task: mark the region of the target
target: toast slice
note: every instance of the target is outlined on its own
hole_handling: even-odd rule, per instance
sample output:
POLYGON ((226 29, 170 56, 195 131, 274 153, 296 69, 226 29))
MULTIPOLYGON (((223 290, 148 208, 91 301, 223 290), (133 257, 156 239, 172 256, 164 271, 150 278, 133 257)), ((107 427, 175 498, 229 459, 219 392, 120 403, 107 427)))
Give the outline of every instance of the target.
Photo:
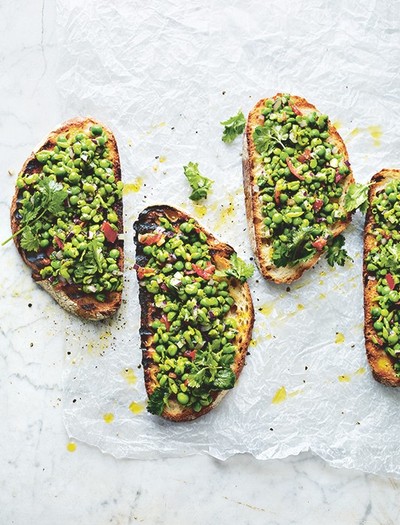
POLYGON ((400 196, 400 169, 383 169, 372 177, 369 192, 369 207, 365 218, 364 241, 363 277, 364 285, 364 313, 365 317, 364 330, 366 350, 368 359, 374 378, 381 383, 392 387, 400 386, 400 349, 398 329, 400 323, 398 290, 400 290, 400 238, 399 229, 400 217, 396 214, 400 196))
POLYGON ((11 229, 16 246, 22 258, 32 271, 32 278, 54 298, 66 310, 82 318, 95 321, 110 318, 121 305, 123 261, 124 257, 123 240, 118 237, 123 231, 121 170, 117 144, 113 133, 104 125, 89 117, 83 118, 77 117, 66 122, 50 133, 41 145, 27 159, 20 172, 10 211, 11 229), (78 134, 82 140, 75 139, 78 134), (45 226, 38 228, 44 222, 45 226))
POLYGON ((139 296, 141 308, 141 339, 145 384, 149 398, 148 411, 175 422, 193 420, 207 413, 220 402, 229 389, 233 387, 244 365, 254 322, 254 311, 248 284, 225 273, 231 266, 231 256, 237 257, 232 247, 217 240, 193 219, 180 210, 164 205, 147 207, 139 216, 134 226, 136 250, 136 268, 139 284, 139 296))
POLYGON ((270 99, 261 99, 250 112, 245 129, 243 147, 243 178, 249 234, 258 267, 264 277, 277 283, 290 283, 300 277, 304 271, 313 266, 335 236, 339 235, 349 224, 351 216, 344 208, 345 194, 350 184, 354 182, 345 144, 339 134, 326 115, 322 116, 314 106, 301 97, 279 93, 270 99), (296 208, 290 221, 286 222, 292 207, 296 208), (271 220, 271 215, 275 214, 280 223, 276 224, 271 220), (287 240, 280 241, 279 250, 276 244, 282 234, 287 240), (329 197, 327 183, 335 194, 329 197), (320 157, 321 145, 326 153, 320 157), (326 211, 334 205, 333 212, 326 211), (323 143, 318 145, 318 139, 323 143))

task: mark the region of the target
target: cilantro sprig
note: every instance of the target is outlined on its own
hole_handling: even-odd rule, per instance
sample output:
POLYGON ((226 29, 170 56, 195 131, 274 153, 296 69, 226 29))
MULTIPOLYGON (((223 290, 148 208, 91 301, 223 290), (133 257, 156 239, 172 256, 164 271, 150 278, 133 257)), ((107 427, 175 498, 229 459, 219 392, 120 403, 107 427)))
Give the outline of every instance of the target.
POLYGON ((352 260, 344 247, 345 239, 343 235, 338 235, 331 240, 328 244, 327 251, 327 260, 328 264, 332 267, 336 264, 343 267, 347 260, 352 260))
POLYGON ((371 183, 364 185, 360 183, 354 183, 350 184, 344 200, 344 206, 347 212, 351 212, 358 209, 363 213, 365 213, 368 207, 368 193, 369 187, 371 183))
POLYGON ((21 223, 23 226, 10 237, 1 244, 3 246, 15 237, 22 233, 21 242, 21 247, 28 251, 39 251, 39 241, 33 224, 47 213, 57 216, 64 211, 64 202, 68 195, 67 191, 63 189, 63 186, 49 177, 43 177, 35 186, 35 190, 28 200, 23 201, 23 204, 19 211, 22 217, 21 223))
POLYGON ((183 167, 184 171, 184 174, 188 181, 193 191, 189 197, 191 200, 196 201, 207 198, 208 193, 211 189, 212 185, 214 181, 208 178, 201 175, 198 168, 198 163, 189 162, 188 165, 183 167))
POLYGON ((224 126, 222 137, 222 141, 226 143, 230 143, 234 141, 236 137, 242 134, 245 128, 246 122, 245 116, 240 109, 237 114, 231 117, 225 121, 219 123, 224 126))
POLYGON ((254 274, 254 265, 248 264, 240 258, 239 258, 235 252, 230 259, 230 266, 225 272, 227 276, 231 276, 238 279, 243 283, 254 274))

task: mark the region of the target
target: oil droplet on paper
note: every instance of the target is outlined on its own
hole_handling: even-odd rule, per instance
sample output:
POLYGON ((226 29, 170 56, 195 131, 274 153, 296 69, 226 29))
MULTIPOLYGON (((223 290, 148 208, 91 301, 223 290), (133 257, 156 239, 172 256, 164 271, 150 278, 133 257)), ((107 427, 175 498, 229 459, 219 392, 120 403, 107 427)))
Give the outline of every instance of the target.
POLYGON ((362 375, 366 373, 366 371, 364 367, 360 367, 355 373, 355 375, 362 375))
POLYGON ((139 192, 143 185, 143 179, 139 177, 132 182, 130 183, 125 183, 123 189, 123 195, 127 195, 131 193, 135 193, 139 192))
POLYGON ((337 129, 340 129, 342 127, 342 123, 338 120, 337 120, 333 122, 333 126, 337 129))
POLYGON ((340 375, 339 377, 338 375, 338 380, 341 382, 350 382, 351 378, 349 375, 340 375))
POLYGON ((381 144, 382 130, 380 126, 376 125, 372 125, 367 128, 373 140, 373 142, 374 146, 379 147, 381 144))
POLYGON ((285 387, 283 386, 276 391, 272 399, 272 403, 274 404, 278 404, 281 403, 287 399, 287 392, 285 387))
POLYGON ((349 136, 352 137, 354 137, 358 135, 360 133, 361 129, 359 128, 355 128, 350 132, 349 136))
POLYGON ((268 316, 273 312, 274 307, 273 303, 269 303, 262 306, 258 309, 263 315, 268 316))
POLYGON ((127 368, 122 371, 122 374, 125 379, 128 383, 132 385, 136 383, 137 379, 137 378, 132 368, 127 368))
POLYGON ((302 304, 298 304, 297 307, 297 309, 301 311, 302 310, 304 309, 304 305, 302 304))
POLYGON ((114 414, 110 413, 107 413, 103 415, 103 417, 104 421, 108 424, 112 423, 114 420, 114 414))
POLYGON ((134 401, 129 405, 129 409, 133 414, 137 414, 141 413, 144 409, 144 405, 140 403, 134 401))
POLYGON ((72 442, 68 442, 70 443, 67 443, 66 447, 69 452, 73 452, 75 451, 77 447, 76 443, 72 442))
POLYGON ((343 333, 338 332, 337 334, 336 332, 335 342, 336 344, 340 344, 344 342, 345 341, 345 337, 343 333))
POLYGON ((167 158, 167 157, 162 155, 158 157, 160 158, 158 159, 160 163, 162 163, 166 162, 167 158))
POLYGON ((355 373, 349 374, 345 374, 338 376, 338 380, 341 382, 351 382, 349 381, 353 378, 352 377, 361 375, 365 374, 366 371, 364 367, 361 367, 354 372, 355 373))
POLYGON ((221 211, 219 215, 219 218, 214 228, 216 230, 220 229, 227 221, 230 218, 235 214, 234 197, 231 193, 228 197, 228 202, 229 202, 228 206, 224 206, 221 211))
POLYGON ((194 212, 197 217, 202 218, 204 217, 207 212, 207 207, 203 205, 195 205, 194 208, 194 212))

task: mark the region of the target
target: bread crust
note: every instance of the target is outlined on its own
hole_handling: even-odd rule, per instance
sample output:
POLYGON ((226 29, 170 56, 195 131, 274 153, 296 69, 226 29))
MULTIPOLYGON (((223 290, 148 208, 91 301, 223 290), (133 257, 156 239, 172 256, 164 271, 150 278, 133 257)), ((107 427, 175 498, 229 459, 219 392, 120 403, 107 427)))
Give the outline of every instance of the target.
MULTIPOLYGON (((253 138, 254 129, 261 124, 260 115, 267 99, 261 99, 249 113, 243 138, 243 151, 242 155, 243 177, 246 211, 250 240, 257 265, 264 278, 279 284, 284 283, 290 283, 301 277, 304 271, 315 265, 323 252, 318 252, 308 261, 289 267, 277 267, 272 263, 271 254, 273 237, 267 238, 263 231, 263 218, 256 181, 259 174, 262 170, 261 157, 256 150, 253 138)), ((345 144, 334 126, 328 121, 328 129, 330 136, 327 140, 337 147, 348 163, 348 154, 345 144)), ((289 100, 305 115, 315 111, 320 114, 316 107, 303 98, 291 95, 289 100)), ((351 220, 351 215, 349 212, 345 221, 338 222, 329 227, 333 236, 337 236, 347 227, 351 220)), ((349 185, 355 181, 350 167, 350 172, 343 180, 343 193, 339 200, 340 207, 344 209, 344 199, 349 185)), ((271 99, 274 100, 284 94, 278 93, 271 99)))
MULTIPOLYGON (((232 368, 237 379, 239 376, 245 363, 245 359, 250 342, 254 320, 254 309, 248 284, 231 278, 230 292, 236 301, 230 313, 238 322, 239 332, 234 343, 239 347, 232 368)), ((144 369, 145 385, 149 397, 158 386, 157 376, 158 368, 152 357, 154 351, 152 333, 150 326, 154 319, 155 307, 152 301, 152 295, 141 285, 138 290, 141 309, 141 326, 140 331, 142 351, 142 364, 144 369)), ((147 261, 138 238, 141 233, 147 233, 156 227, 155 221, 160 217, 166 217, 173 223, 180 220, 186 221, 190 219, 189 215, 173 207, 165 205, 159 205, 149 207, 142 211, 134 225, 137 264, 145 266, 147 261)), ((171 421, 180 422, 193 420, 207 413, 219 404, 228 391, 212 392, 213 401, 210 405, 202 408, 200 412, 195 412, 192 408, 183 406, 174 400, 170 400, 168 405, 164 409, 162 417, 171 421)), ((219 241, 196 221, 196 229, 204 233, 207 237, 207 243, 210 248, 213 262, 217 269, 225 269, 230 265, 229 260, 234 251, 232 247, 219 241)))
MULTIPOLYGON (((107 292, 105 302, 97 301, 93 295, 83 293, 76 284, 61 283, 55 286, 47 279, 43 279, 40 275, 40 271, 48 262, 45 252, 39 252, 35 254, 25 251, 20 244, 20 239, 17 235, 14 240, 17 249, 25 263, 32 271, 32 278, 55 299, 57 303, 69 312, 82 318, 95 321, 103 320, 115 314, 121 304, 122 292, 107 292)), ((116 140, 111 130, 105 125, 90 117, 76 117, 65 122, 51 132, 43 142, 35 149, 22 166, 21 175, 41 172, 41 164, 36 160, 35 153, 41 150, 51 150, 56 144, 58 134, 84 131, 88 131, 92 125, 99 125, 106 131, 108 138, 107 146, 110 152, 109 158, 112 162, 116 181, 121 181, 121 173, 120 162, 116 140)), ((20 229, 20 217, 18 213, 18 201, 22 190, 16 189, 12 201, 10 211, 11 230, 13 235, 20 229)), ((122 200, 112 209, 118 214, 118 232, 123 233, 123 209, 122 200)), ((119 269, 123 272, 124 258, 123 239, 118 239, 115 244, 120 253, 118 264, 119 269)))
MULTIPOLYGON (((393 366, 395 360, 385 352, 383 348, 373 342, 372 337, 378 337, 373 326, 374 322, 371 313, 371 309, 374 305, 373 300, 378 295, 377 288, 377 280, 373 279, 367 269, 366 258, 372 249, 379 246, 373 234, 373 230, 376 224, 371 209, 370 205, 365 217, 364 236, 363 278, 364 288, 364 333, 366 350, 368 361, 372 371, 373 377, 379 382, 385 385, 395 387, 400 386, 400 378, 396 376, 393 366)), ((380 190, 384 189, 389 182, 400 180, 400 170, 396 169, 383 169, 372 177, 368 198, 370 204, 380 190)))

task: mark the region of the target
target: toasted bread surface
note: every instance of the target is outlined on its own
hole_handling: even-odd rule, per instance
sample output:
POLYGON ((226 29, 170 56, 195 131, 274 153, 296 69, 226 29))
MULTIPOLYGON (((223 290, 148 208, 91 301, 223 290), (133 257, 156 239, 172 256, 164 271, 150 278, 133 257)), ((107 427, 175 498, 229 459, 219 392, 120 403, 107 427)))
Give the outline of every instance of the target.
MULTIPOLYGON (((237 379, 245 363, 246 353, 251 340, 251 336, 254 320, 254 313, 252 301, 248 284, 242 282, 232 277, 229 281, 229 291, 235 302, 227 315, 236 319, 238 332, 233 343, 238 347, 231 368, 237 379)), ((159 366, 154 360, 155 351, 154 334, 150 324, 161 317, 153 301, 153 295, 148 292, 144 286, 139 286, 139 296, 141 308, 141 330, 140 328, 145 384, 149 398, 159 386, 157 375, 159 371, 159 366)), ((141 235, 153 232, 159 224, 159 218, 166 217, 176 229, 180 224, 191 218, 184 212, 172 207, 164 205, 147 207, 139 216, 134 226, 137 261, 137 265, 144 267, 149 259, 143 254, 143 246, 139 240, 141 235)), ((170 398, 161 415, 166 419, 176 422, 180 422, 193 420, 205 414, 218 405, 228 390, 212 390, 210 394, 212 398, 212 403, 196 412, 191 406, 184 406, 178 402, 174 396, 170 398)), ((232 247, 219 241, 195 221, 196 232, 203 232, 207 238, 206 242, 210 250, 213 264, 217 270, 224 270, 230 266, 229 260, 234 251, 232 247)))
MULTIPOLYGON (((261 99, 249 113, 243 139, 243 152, 242 156, 243 170, 243 178, 248 228, 251 243, 257 264, 264 278, 271 280, 277 283, 289 283, 301 277, 304 271, 314 266, 323 252, 316 252, 314 256, 308 260, 294 265, 277 267, 272 260, 272 250, 273 236, 265 233, 264 218, 262 211, 261 194, 257 184, 258 177, 265 173, 261 155, 257 152, 253 137, 255 128, 263 124, 264 120, 262 112, 268 99, 261 99)), ((328 121, 329 137, 327 141, 337 148, 344 158, 345 162, 349 165, 347 149, 342 139, 334 126, 328 121)), ((320 113, 315 107, 302 97, 290 95, 290 104, 295 106, 300 113, 305 116, 313 112, 320 113)), ((329 226, 329 231, 334 237, 340 234, 348 225, 351 220, 351 214, 347 214, 346 219, 336 222, 329 226)), ((346 192, 350 184, 355 182, 350 168, 350 173, 341 182, 343 192, 341 197, 337 200, 340 209, 344 211, 344 201, 346 192)), ((271 100, 275 100, 284 94, 278 93, 271 100)))
POLYGON ((377 225, 372 212, 371 203, 379 192, 385 189, 390 182, 400 182, 400 170, 396 169, 383 169, 372 177, 368 197, 370 205, 366 214, 364 232, 364 250, 363 271, 364 293, 364 314, 365 318, 364 327, 365 344, 368 359, 374 378, 379 382, 388 386, 396 387, 400 385, 400 377, 396 376, 393 366, 396 360, 386 353, 381 342, 374 327, 374 320, 371 313, 371 309, 376 305, 376 298, 379 294, 377 290, 378 282, 375 275, 368 271, 366 259, 372 249, 381 247, 381 243, 377 242, 376 237, 373 233, 377 225))
MULTIPOLYGON (((120 291, 107 292, 105 301, 98 301, 93 294, 84 293, 79 285, 64 281, 55 285, 48 279, 41 277, 40 270, 49 263, 48 255, 44 249, 37 252, 28 252, 21 247, 20 236, 16 234, 20 228, 22 218, 18 211, 19 201, 24 190, 17 187, 12 200, 10 211, 11 229, 15 244, 23 260, 32 271, 32 278, 44 289, 65 309, 71 313, 85 319, 97 321, 105 319, 115 314, 121 303, 122 295, 120 291)), ((40 173, 42 169, 42 165, 35 156, 38 151, 53 150, 56 145, 57 138, 61 133, 67 136, 84 131, 88 132, 91 126, 100 126, 108 134, 107 147, 109 151, 108 161, 111 160, 116 182, 121 180, 121 173, 120 162, 116 140, 111 130, 101 123, 90 117, 76 117, 65 122, 52 132, 48 136, 27 159, 22 167, 20 175, 25 176, 40 173)), ((123 215, 122 200, 117 200, 113 209, 118 217, 118 232, 123 233, 123 215)), ((117 239, 114 246, 120 253, 117 264, 122 273, 124 259, 123 240, 117 239)))

